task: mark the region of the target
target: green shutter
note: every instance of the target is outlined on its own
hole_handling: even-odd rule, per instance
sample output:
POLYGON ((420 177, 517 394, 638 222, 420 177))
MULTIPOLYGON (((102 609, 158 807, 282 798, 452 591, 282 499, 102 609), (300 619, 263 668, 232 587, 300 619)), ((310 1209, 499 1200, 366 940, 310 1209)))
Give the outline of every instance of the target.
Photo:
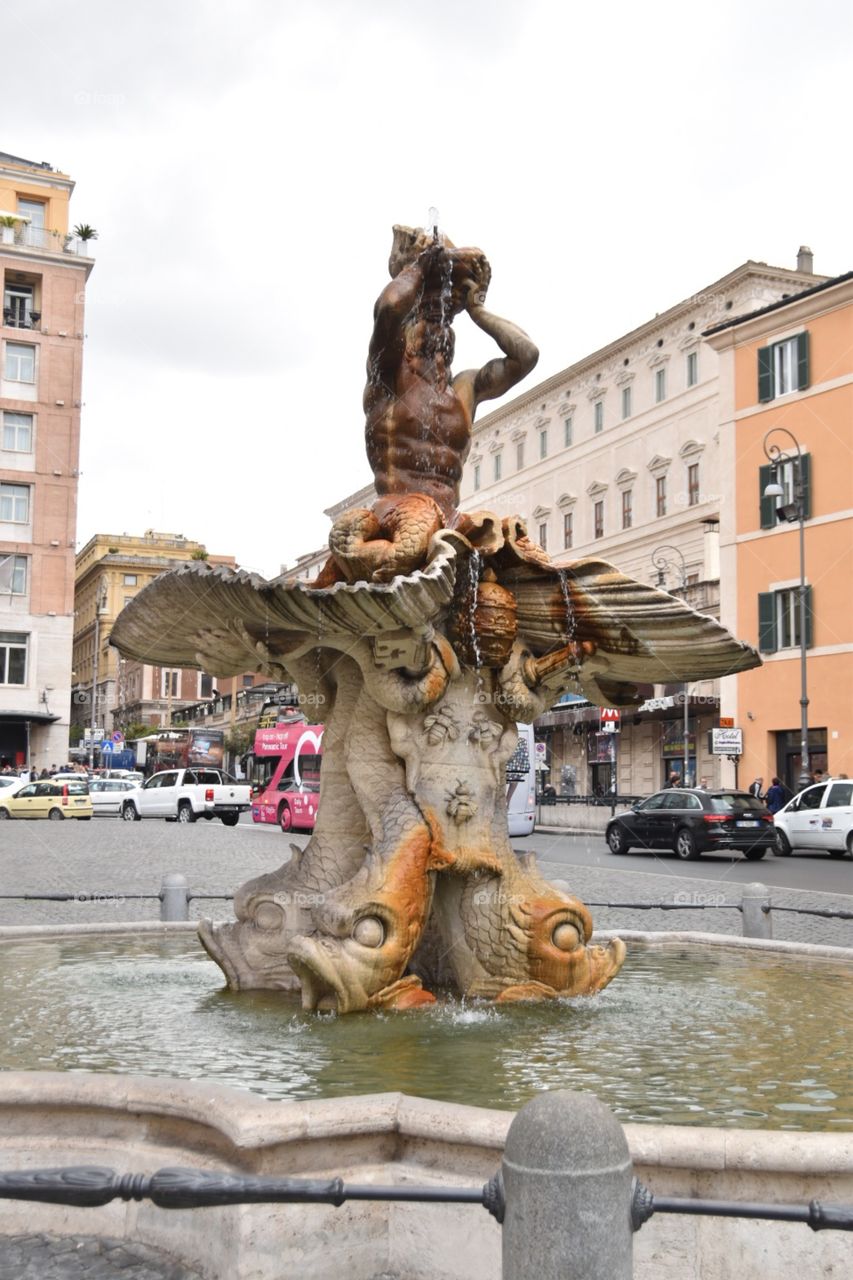
POLYGON ((807 585, 805 589, 805 615, 806 649, 813 647, 813 590, 811 585, 807 585))
POLYGON ((760 402, 766 402, 773 399, 772 354, 772 350, 770 346, 758 349, 758 398, 760 402))
POLYGON ((772 473, 772 467, 768 464, 759 467, 760 524, 762 529, 774 528, 777 522, 776 513, 776 505, 779 500, 773 497, 765 497, 764 490, 771 483, 772 473))
POLYGON ((811 462, 810 455, 807 453, 802 455, 801 460, 801 474, 803 494, 803 503, 804 519, 807 520, 811 518, 811 462))
POLYGON ((759 630, 759 650, 763 653, 774 653, 777 647, 776 636, 776 607, 775 596, 773 592, 759 593, 758 600, 759 630))
POLYGON ((798 390, 806 389, 809 385, 809 333, 806 331, 797 336, 798 390))

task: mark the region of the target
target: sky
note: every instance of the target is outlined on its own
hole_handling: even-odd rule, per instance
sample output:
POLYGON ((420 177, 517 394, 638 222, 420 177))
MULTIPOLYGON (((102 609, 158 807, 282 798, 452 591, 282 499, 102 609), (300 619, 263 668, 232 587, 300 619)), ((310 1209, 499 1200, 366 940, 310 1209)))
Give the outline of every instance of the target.
MULTIPOLYGON (((832 275, 853 269, 851 234, 850 97, 853 8, 840 0, 756 2, 576 4, 560 0, 312 0, 154 0, 135 6, 92 0, 79 12, 53 0, 32 0, 5 9, 0 90, 0 150, 49 164, 76 179, 71 218, 99 230, 87 295, 78 546, 97 532, 141 534, 148 527, 182 534, 268 577, 327 542, 326 508, 369 481, 361 400, 373 304, 386 282, 392 224, 424 225, 431 205, 455 243, 481 246, 493 266, 488 308, 521 324, 541 348, 539 366, 518 394, 719 278, 749 258, 794 268, 801 243, 815 250, 815 271, 832 275)), ((457 323, 457 370, 481 363, 496 352, 463 316, 457 323)))

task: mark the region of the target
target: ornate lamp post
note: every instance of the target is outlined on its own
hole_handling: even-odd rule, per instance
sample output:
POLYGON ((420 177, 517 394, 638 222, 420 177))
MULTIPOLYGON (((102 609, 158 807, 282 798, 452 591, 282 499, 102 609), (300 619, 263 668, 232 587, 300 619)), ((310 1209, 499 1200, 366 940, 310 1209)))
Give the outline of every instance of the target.
POLYGON ((798 610, 801 677, 801 768, 798 781, 801 788, 807 786, 811 780, 808 725, 806 623, 805 548, 804 532, 805 516, 805 489, 803 481, 802 450, 797 439, 787 428, 775 427, 766 433, 763 440, 764 453, 771 465, 771 480, 764 490, 764 496, 770 498, 785 498, 785 489, 780 480, 781 469, 788 463, 792 464, 793 481, 792 488, 793 502, 776 508, 776 516, 790 522, 799 521, 799 557, 800 577, 798 610), (783 452, 776 443, 770 443, 770 437, 784 434, 792 443, 797 453, 783 452))
POLYGON ((107 582, 102 578, 99 582, 96 592, 94 630, 94 644, 92 677, 91 732, 89 751, 89 767, 94 768, 95 733, 98 726, 98 696, 100 629, 101 616, 107 612, 107 582))
MULTIPOLYGON (((677 569, 680 573, 682 591, 687 587, 687 570, 685 558, 680 549, 669 544, 663 544, 652 552, 652 563, 658 572, 658 585, 665 586, 667 569, 677 569)), ((689 740, 689 722, 688 685, 685 681, 683 688, 683 760, 682 786, 687 786, 688 781, 690 749, 689 740)))

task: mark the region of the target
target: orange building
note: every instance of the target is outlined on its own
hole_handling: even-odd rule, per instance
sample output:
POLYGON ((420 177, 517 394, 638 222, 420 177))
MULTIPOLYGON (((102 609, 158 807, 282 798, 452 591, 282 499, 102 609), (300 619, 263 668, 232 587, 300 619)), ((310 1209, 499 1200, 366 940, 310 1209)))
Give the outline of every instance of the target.
POLYGON ((853 273, 847 273, 709 330, 705 336, 720 356, 720 449, 731 461, 732 488, 721 507, 721 621, 762 652, 763 667, 726 680, 721 693, 721 715, 731 715, 744 732, 739 781, 743 786, 760 776, 766 788, 774 774, 795 789, 801 768, 800 524, 797 479, 801 475, 805 598, 805 662, 810 768, 853 775, 853 430, 853 273), (775 444, 785 456, 774 469, 767 454, 775 444), (765 496, 769 483, 781 485, 782 496, 765 496))

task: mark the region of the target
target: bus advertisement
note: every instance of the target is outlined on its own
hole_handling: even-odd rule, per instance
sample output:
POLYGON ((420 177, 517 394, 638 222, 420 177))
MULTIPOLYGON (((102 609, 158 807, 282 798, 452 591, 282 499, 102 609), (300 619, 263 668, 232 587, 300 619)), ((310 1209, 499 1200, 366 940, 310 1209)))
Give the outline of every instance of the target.
POLYGON ((255 823, 277 823, 285 834, 295 829, 311 831, 314 827, 319 797, 324 725, 309 725, 301 715, 299 719, 286 720, 256 730, 254 748, 247 759, 247 772, 252 788, 252 816, 255 823))
MULTIPOLYGON (((308 725, 300 714, 299 719, 284 720, 256 731, 254 750, 247 758, 247 770, 252 788, 252 816, 255 823, 277 823, 285 834, 296 829, 313 831, 318 807, 324 725, 308 725)), ((508 828, 509 837, 526 837, 532 833, 535 820, 535 762, 533 725, 518 725, 518 744, 506 767, 508 828)))
POLYGON ((184 768, 202 765, 221 769, 223 765, 224 749, 224 731, 215 729, 185 728, 184 729, 162 730, 130 743, 136 754, 137 766, 149 774, 172 768, 184 768))

